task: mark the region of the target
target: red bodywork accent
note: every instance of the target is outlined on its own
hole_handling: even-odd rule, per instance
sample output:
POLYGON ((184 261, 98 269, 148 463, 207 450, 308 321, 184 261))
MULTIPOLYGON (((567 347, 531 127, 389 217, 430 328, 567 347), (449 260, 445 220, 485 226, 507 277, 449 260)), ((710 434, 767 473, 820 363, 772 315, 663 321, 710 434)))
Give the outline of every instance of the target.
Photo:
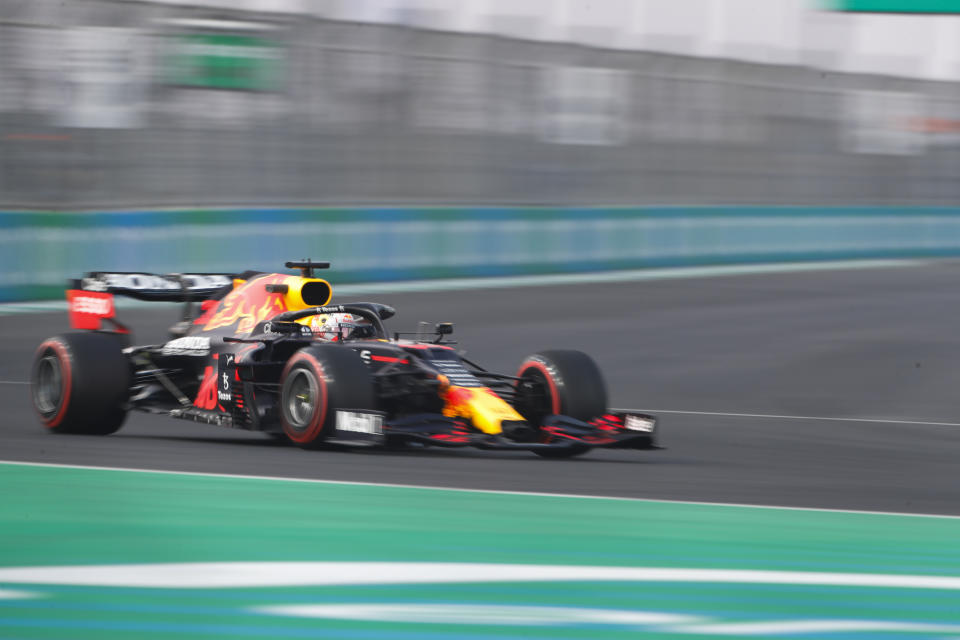
MULTIPOLYGON (((246 346, 236 353, 234 364, 239 365, 245 354, 257 348, 262 345, 259 343, 257 344, 251 344, 246 346)), ((245 400, 243 392, 233 394, 233 400, 234 406, 242 412, 245 410, 245 400)), ((242 382, 242 380, 239 374, 239 367, 234 369, 235 381, 242 382)))
POLYGON ((438 441, 454 443, 467 443, 471 440, 470 432, 466 424, 462 421, 458 420, 455 424, 456 425, 450 433, 432 434, 430 438, 438 441))
POLYGON ((547 443, 552 442, 554 438, 563 438, 574 441, 587 443, 593 445, 601 445, 615 442, 615 438, 603 436, 595 436, 589 435, 582 437, 578 437, 565 433, 562 428, 547 426, 543 426, 542 429, 547 436, 543 441, 547 443))
POLYGON ((571 440, 579 441, 583 441, 581 438, 565 433, 561 428, 548 426, 542 426, 541 428, 544 432, 556 437, 565 438, 571 440))
POLYGON ((613 414, 605 414, 590 421, 591 425, 602 431, 611 432, 618 432, 623 430, 623 422, 621 418, 613 414))
POLYGON ((438 349, 453 350, 453 348, 442 344, 431 344, 417 343, 402 340, 397 343, 398 345, 405 349, 438 349))
POLYGON ((592 442, 598 444, 605 444, 613 441, 617 438, 607 437, 607 433, 609 436, 618 435, 625 431, 622 417, 608 413, 593 419, 589 423, 597 429, 605 434, 587 438, 592 442))
MULTIPOLYGON (((216 375, 212 365, 209 365, 205 368, 202 381, 193 405, 201 409, 212 410, 218 406, 217 401, 217 384, 216 375)), ((219 354, 213 354, 213 359, 217 360, 219 354)))
POLYGON ((212 366, 207 366, 204 371, 204 377, 193 405, 201 409, 212 410, 215 408, 217 403, 216 394, 217 389, 215 377, 212 366))
MULTIPOLYGON (((243 393, 234 394, 233 401, 235 406, 240 409, 244 408, 243 393)), ((235 375, 234 380, 238 382, 242 380, 239 375, 239 370, 235 368, 234 371, 235 375)))
POLYGON ((198 325, 205 325, 207 322, 213 314, 216 307, 219 303, 219 300, 205 300, 200 304, 201 314, 194 320, 193 324, 198 325))
POLYGON ((86 330, 99 330, 101 326, 101 320, 107 318, 115 318, 115 307, 112 294, 103 292, 88 291, 71 289, 66 292, 71 328, 86 330))
POLYGON ((407 364, 408 360, 397 357, 375 355, 371 355, 371 359, 377 362, 381 362, 394 363, 399 362, 402 364, 407 364))
POLYGON ((456 434, 435 434, 430 436, 430 438, 436 440, 440 441, 462 443, 469 442, 470 439, 469 436, 456 434))

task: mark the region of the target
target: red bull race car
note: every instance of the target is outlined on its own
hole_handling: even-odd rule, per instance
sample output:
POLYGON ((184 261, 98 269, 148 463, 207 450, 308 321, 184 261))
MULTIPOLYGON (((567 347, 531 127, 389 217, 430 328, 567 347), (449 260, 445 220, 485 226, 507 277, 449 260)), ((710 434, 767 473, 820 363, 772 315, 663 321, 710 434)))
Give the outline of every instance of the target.
POLYGON ((52 432, 108 435, 120 429, 130 409, 271 434, 308 449, 329 445, 370 446, 406 445, 528 450, 545 457, 571 457, 597 447, 639 449, 656 448, 657 419, 636 411, 607 409, 606 383, 592 358, 572 349, 543 351, 524 358, 513 375, 491 372, 464 357, 449 340, 453 325, 438 323, 428 334, 389 334, 383 322, 396 314, 391 306, 370 302, 330 305, 332 290, 328 281, 314 276, 314 270, 330 264, 307 261, 285 263, 288 269, 300 269, 300 276, 280 273, 200 274, 91 273, 72 283, 67 295, 72 328, 82 330, 48 338, 38 347, 31 371, 31 399, 43 425, 52 432), (128 329, 115 318, 114 295, 147 300, 184 302, 184 318, 170 328, 171 338, 162 344, 130 346, 128 329))

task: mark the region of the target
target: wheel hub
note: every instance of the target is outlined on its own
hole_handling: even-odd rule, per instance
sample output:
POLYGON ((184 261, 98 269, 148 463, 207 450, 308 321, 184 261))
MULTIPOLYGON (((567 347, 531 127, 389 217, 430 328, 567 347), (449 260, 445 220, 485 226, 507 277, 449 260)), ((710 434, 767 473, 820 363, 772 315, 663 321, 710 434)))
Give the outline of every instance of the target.
POLYGON ((56 412, 62 399, 62 391, 63 377, 59 360, 56 356, 51 354, 42 358, 38 364, 34 384, 34 396, 37 409, 44 415, 50 415, 56 412))

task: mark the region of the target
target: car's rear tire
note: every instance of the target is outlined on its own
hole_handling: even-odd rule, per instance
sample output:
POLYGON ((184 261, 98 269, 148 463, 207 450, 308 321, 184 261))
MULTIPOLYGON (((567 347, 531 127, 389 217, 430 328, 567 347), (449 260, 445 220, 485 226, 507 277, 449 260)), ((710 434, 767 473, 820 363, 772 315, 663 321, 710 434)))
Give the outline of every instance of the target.
POLYGON ((121 340, 117 335, 102 333, 71 333, 49 338, 38 347, 31 370, 31 395, 34 407, 45 427, 52 432, 97 435, 106 435, 116 432, 125 421, 132 374, 129 361, 123 353, 121 340))
MULTIPOLYGON (((526 358, 521 364, 516 375, 520 379, 514 404, 517 411, 533 424, 540 425, 544 417, 553 414, 565 415, 583 421, 588 421, 604 413, 607 405, 607 390, 602 374, 593 359, 583 352, 572 350, 550 350, 536 353, 526 358)), ((534 450, 540 456, 550 458, 564 458, 584 454, 591 447, 574 444, 566 447, 534 450)), ((541 442, 551 443, 551 435, 544 433, 541 442)))
POLYGON ((287 363, 281 377, 280 411, 283 430, 287 438, 300 447, 311 449, 320 447, 333 430, 338 409, 372 410, 376 408, 376 400, 372 375, 358 353, 347 347, 331 345, 307 347, 296 352, 287 363))

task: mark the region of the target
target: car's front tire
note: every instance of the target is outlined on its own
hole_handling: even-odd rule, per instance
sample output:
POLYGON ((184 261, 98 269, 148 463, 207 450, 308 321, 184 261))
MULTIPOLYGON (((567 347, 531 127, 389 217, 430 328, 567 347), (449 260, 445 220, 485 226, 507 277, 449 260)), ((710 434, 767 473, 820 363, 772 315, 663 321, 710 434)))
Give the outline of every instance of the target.
POLYGON ((131 369, 118 336, 104 333, 71 333, 49 338, 38 347, 31 370, 31 396, 34 407, 45 427, 51 432, 102 435, 116 432, 125 421, 131 380, 131 369))
POLYGON ((338 409, 372 410, 376 408, 373 378, 359 354, 347 347, 331 345, 307 347, 296 352, 287 363, 281 377, 280 412, 283 432, 290 441, 303 448, 319 448, 333 430, 338 409))
MULTIPOLYGON (((516 375, 520 379, 516 388, 515 408, 527 421, 539 426, 545 416, 553 414, 565 415, 585 422, 605 413, 607 403, 607 390, 602 374, 593 359, 583 352, 572 350, 550 350, 536 353, 526 358, 521 364, 516 375)), ((591 447, 573 444, 569 446, 534 450, 539 456, 553 458, 572 457, 586 452, 591 447)), ((552 442, 550 435, 545 433, 541 441, 548 443, 552 442)))

